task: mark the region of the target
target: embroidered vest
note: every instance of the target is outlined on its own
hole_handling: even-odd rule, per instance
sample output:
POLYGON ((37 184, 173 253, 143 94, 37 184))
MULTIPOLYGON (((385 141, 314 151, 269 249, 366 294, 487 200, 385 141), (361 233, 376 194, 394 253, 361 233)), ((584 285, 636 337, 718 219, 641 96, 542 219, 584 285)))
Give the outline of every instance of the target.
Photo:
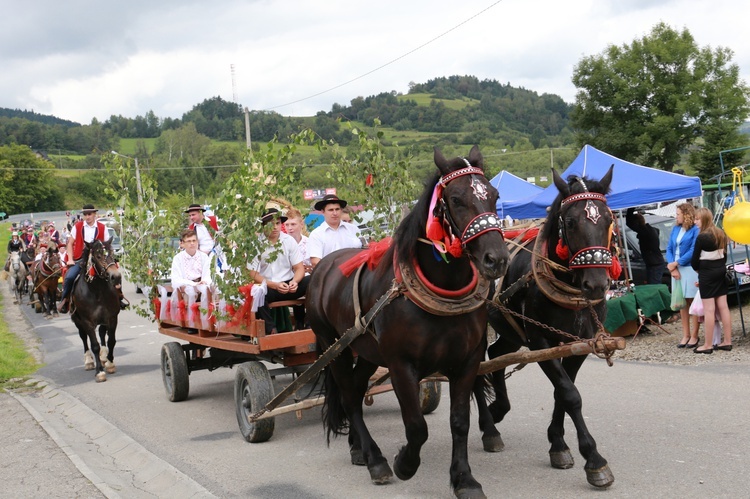
MULTIPOLYGON (((73 250, 73 260, 75 261, 79 260, 82 256, 84 245, 84 233, 83 231, 84 221, 80 221, 75 224, 76 234, 77 236, 74 241, 73 250)), ((97 221, 96 224, 95 239, 99 239, 103 244, 106 231, 105 225, 97 221)))

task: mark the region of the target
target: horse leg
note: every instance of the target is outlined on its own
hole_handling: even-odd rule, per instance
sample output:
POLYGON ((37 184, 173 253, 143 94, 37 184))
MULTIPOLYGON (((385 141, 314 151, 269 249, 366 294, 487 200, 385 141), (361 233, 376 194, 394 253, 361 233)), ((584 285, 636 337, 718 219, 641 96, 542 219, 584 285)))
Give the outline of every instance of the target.
POLYGON ((576 427, 579 445, 579 450, 586 460, 584 468, 589 483, 597 487, 608 487, 614 482, 614 478, 605 458, 598 453, 595 440, 588 430, 582 415, 582 401, 580 393, 574 383, 575 376, 586 357, 581 355, 564 359, 572 361, 564 363, 559 360, 541 362, 540 366, 554 386, 554 393, 555 403, 551 422, 548 428, 548 439, 551 445, 549 453, 551 465, 556 468, 565 469, 573 466, 573 458, 564 439, 564 417, 567 412, 576 427))
POLYGON ((57 286, 55 286, 49 290, 49 298, 50 308, 49 308, 54 318, 59 316, 57 308, 57 286))
POLYGON ((412 366, 399 362, 388 366, 394 391, 398 399, 401 410, 407 440, 407 444, 401 447, 394 460, 393 468, 397 477, 402 480, 407 480, 413 477, 421 463, 420 453, 421 448, 428 438, 428 428, 420 407, 418 391, 419 380, 412 366))
POLYGON ((105 369, 108 374, 114 374, 116 371, 116 367, 114 361, 114 349, 116 342, 116 337, 115 333, 117 325, 117 317, 115 316, 107 327, 103 326, 100 326, 99 331, 102 345, 105 345, 105 336, 106 338, 106 347, 102 347, 102 352, 100 356, 101 361, 105 363, 105 369))
MULTIPOLYGON (((455 495, 460 499, 486 498, 481 486, 472 475, 468 460, 468 453, 467 449, 470 420, 470 395, 476 379, 476 369, 470 372, 456 373, 449 377, 450 394, 451 398, 450 409, 450 423, 453 445, 450 472, 451 485, 455 495)), ((469 358, 465 365, 470 366, 477 366, 481 357, 474 362, 469 358)), ((483 357, 484 347, 479 355, 483 357)))
POLYGON ((486 376, 478 376, 474 384, 473 391, 478 411, 478 420, 480 429, 482 436, 483 449, 487 452, 501 452, 504 448, 504 443, 500 434, 495 426, 490 412, 487 405, 487 399, 490 395, 487 393, 489 380, 486 376))

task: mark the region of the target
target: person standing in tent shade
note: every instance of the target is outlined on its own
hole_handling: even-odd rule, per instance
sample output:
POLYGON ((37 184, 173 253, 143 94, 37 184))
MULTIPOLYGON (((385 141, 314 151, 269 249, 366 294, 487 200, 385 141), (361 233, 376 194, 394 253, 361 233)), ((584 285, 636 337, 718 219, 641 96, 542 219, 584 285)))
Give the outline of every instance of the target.
POLYGON ((635 213, 635 208, 629 208, 626 213, 626 225, 636 233, 639 244, 639 249, 646 266, 646 272, 647 284, 660 284, 666 266, 666 262, 660 248, 659 230, 646 223, 645 219, 641 213, 635 213))

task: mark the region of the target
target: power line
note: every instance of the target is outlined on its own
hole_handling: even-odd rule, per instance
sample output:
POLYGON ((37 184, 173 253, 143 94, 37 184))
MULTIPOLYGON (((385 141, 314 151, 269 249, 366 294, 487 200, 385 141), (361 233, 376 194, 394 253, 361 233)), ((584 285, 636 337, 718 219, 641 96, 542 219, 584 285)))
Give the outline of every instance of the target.
POLYGON ((265 112, 305 101, 324 94, 349 84, 372 74, 408 56, 432 43, 484 13, 501 2, 503 0, 498 0, 487 7, 446 31, 415 48, 367 72, 347 81, 322 91, 294 101, 264 109, 265 112))

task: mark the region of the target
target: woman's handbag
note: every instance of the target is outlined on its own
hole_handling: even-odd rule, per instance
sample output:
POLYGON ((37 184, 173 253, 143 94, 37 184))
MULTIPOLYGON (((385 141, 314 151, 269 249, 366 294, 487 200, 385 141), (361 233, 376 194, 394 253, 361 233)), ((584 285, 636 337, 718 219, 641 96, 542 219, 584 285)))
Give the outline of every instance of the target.
POLYGON ((689 309, 689 314, 696 316, 704 316, 704 310, 702 300, 700 296, 700 292, 698 289, 689 309))
POLYGON ((686 306, 686 300, 685 300, 680 279, 674 279, 672 284, 671 305, 671 309, 675 311, 682 309, 686 306))
POLYGON ((736 284, 736 278, 735 271, 733 266, 729 266, 731 267, 727 267, 726 272, 724 278, 726 283, 729 287, 734 288, 736 284))

